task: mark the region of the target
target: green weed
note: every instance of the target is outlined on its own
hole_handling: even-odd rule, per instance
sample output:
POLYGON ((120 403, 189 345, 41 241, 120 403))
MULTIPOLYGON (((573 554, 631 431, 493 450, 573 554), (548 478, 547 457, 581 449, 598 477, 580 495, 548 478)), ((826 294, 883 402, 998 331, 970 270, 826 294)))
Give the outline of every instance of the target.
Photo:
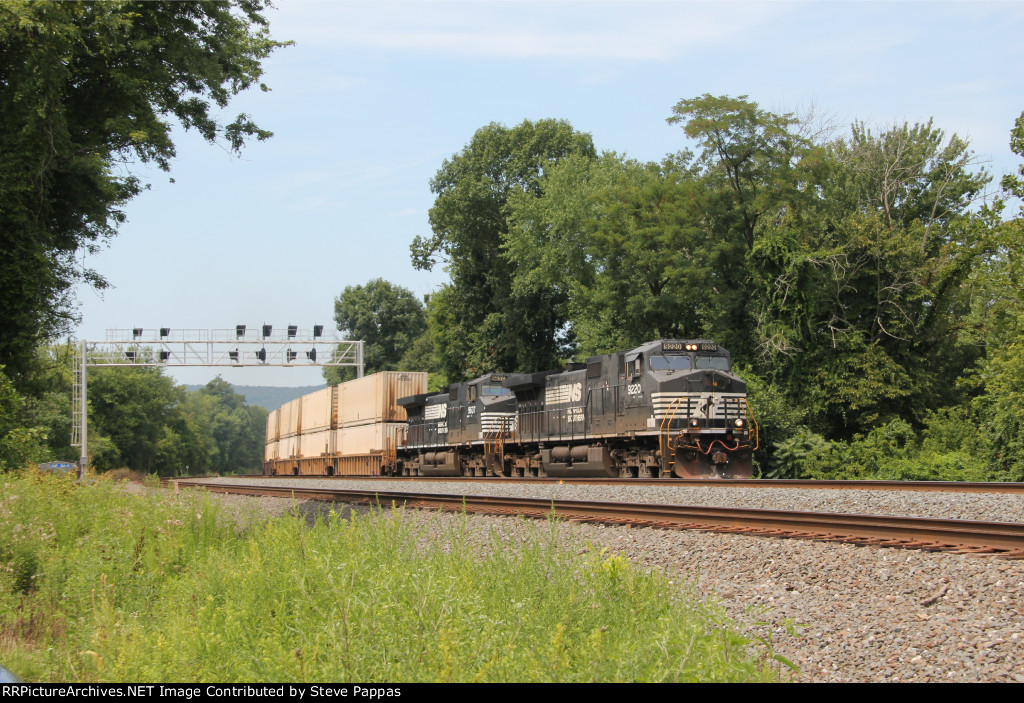
POLYGON ((555 528, 530 522, 525 539, 496 532, 482 545, 464 518, 415 527, 397 511, 380 511, 346 520, 333 511, 308 526, 300 515, 247 523, 243 532, 224 517, 215 503, 201 495, 153 497, 126 495, 106 481, 78 487, 55 478, 3 478, 0 484, 0 544, 24 544, 36 562, 28 567, 5 551, 0 594, 0 658, 28 681, 565 681, 760 681, 777 679, 769 643, 740 635, 720 609, 681 596, 663 576, 638 569, 624 556, 591 546, 579 555, 560 547, 555 528))

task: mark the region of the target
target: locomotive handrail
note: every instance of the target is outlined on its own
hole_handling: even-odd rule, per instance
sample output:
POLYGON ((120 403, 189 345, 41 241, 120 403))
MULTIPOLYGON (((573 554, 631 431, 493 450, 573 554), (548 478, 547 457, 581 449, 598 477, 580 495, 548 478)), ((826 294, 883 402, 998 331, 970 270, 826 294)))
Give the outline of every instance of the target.
POLYGON ((748 416, 747 419, 749 424, 752 420, 754 431, 754 446, 751 451, 756 451, 759 447, 759 426, 755 416, 746 398, 739 398, 744 408, 744 413, 748 416))
POLYGON ((659 428, 659 448, 664 465, 663 469, 669 469, 669 463, 667 457, 666 449, 673 449, 673 464, 674 462, 674 447, 671 446, 671 441, 669 436, 671 431, 671 424, 677 411, 684 398, 680 397, 672 401, 669 406, 659 428))

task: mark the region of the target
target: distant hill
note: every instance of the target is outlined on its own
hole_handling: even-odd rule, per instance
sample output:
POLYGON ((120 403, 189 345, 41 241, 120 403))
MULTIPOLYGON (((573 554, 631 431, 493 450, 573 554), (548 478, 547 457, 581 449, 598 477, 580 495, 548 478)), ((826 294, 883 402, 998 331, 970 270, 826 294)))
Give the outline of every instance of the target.
MULTIPOLYGON (((259 406, 271 411, 290 401, 312 392, 325 388, 327 385, 319 385, 299 387, 253 386, 240 386, 233 386, 234 391, 245 396, 247 404, 259 406)), ((187 390, 198 390, 204 388, 205 384, 198 385, 186 385, 187 390)))

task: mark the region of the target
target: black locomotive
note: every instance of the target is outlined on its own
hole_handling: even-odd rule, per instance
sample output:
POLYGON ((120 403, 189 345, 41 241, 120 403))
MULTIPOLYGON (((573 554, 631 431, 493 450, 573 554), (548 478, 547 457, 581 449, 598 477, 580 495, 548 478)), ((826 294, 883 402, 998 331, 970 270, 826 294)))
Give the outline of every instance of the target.
POLYGON ((570 363, 565 370, 523 374, 490 374, 451 386, 447 392, 411 396, 397 400, 409 415, 405 440, 385 472, 397 475, 440 476, 474 475, 575 477, 676 476, 683 478, 744 478, 752 476, 752 451, 757 447, 757 426, 746 400, 746 384, 731 372, 730 353, 709 340, 660 340, 627 351, 592 357, 585 363, 570 363))

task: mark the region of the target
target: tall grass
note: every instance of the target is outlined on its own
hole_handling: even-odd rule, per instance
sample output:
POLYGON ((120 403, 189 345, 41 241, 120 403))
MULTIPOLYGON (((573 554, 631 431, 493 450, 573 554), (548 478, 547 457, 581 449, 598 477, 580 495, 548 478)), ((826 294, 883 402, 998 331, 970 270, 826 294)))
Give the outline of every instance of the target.
POLYGON ((344 520, 332 512, 311 527, 297 515, 255 522, 240 534, 209 498, 199 495, 177 498, 124 495, 109 481, 78 487, 65 478, 38 475, 0 478, 0 660, 26 680, 33 681, 605 681, 758 681, 775 679, 770 650, 737 634, 719 609, 682 597, 663 576, 638 569, 624 557, 596 548, 573 553, 559 546, 554 526, 537 525, 526 539, 510 541, 495 533, 483 550, 471 537, 465 517, 452 528, 414 526, 397 512, 383 511, 344 520))

